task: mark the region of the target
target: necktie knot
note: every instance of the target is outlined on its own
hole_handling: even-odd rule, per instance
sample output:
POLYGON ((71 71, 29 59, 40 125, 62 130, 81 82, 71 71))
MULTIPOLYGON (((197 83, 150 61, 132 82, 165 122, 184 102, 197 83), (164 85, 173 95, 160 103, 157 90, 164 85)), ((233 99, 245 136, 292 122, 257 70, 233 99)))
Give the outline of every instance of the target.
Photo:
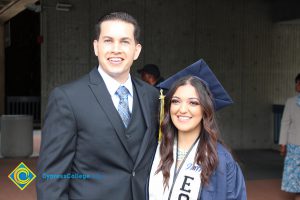
POLYGON ((116 92, 117 95, 120 99, 121 100, 127 99, 128 97, 129 92, 125 86, 120 86, 116 92))

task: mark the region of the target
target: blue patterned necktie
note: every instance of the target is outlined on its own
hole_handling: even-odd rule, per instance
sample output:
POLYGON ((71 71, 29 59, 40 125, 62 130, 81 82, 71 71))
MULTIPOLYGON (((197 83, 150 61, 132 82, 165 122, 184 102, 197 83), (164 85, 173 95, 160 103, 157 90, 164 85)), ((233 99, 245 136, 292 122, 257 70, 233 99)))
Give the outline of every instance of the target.
POLYGON ((129 92, 125 86, 120 86, 116 92, 116 94, 119 98, 120 100, 118 106, 118 111, 121 118, 126 128, 127 128, 128 125, 130 121, 131 115, 129 109, 128 100, 128 96, 129 92))

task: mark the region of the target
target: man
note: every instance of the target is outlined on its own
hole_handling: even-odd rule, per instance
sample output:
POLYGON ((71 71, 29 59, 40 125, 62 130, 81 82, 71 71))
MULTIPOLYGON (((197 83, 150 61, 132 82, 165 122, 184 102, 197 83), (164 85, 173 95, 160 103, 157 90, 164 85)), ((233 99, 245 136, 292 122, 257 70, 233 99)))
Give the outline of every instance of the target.
POLYGON ((95 55, 98 57, 99 65, 84 77, 72 83, 57 88, 50 94, 42 135, 42 142, 38 168, 37 193, 38 199, 85 199, 140 200, 145 198, 145 187, 157 141, 157 116, 158 94, 157 90, 141 81, 130 76, 130 69, 134 60, 138 58, 142 48, 138 41, 140 29, 135 19, 127 13, 118 12, 109 14, 101 18, 96 26, 96 38, 93 43, 95 55))
POLYGON ((142 80, 150 84, 151 85, 155 86, 159 84, 160 82, 164 81, 164 78, 160 76, 160 71, 158 67, 156 65, 152 64, 146 64, 143 68, 138 70, 138 74, 139 72, 141 75, 142 80))
POLYGON ((282 179, 281 190, 294 194, 294 200, 300 200, 300 178, 299 173, 300 175, 300 153, 299 155, 300 149, 300 73, 295 78, 295 90, 298 94, 296 96, 288 98, 286 102, 281 122, 280 135, 279 143, 280 145, 280 151, 281 155, 285 155, 284 167, 283 172, 282 179))

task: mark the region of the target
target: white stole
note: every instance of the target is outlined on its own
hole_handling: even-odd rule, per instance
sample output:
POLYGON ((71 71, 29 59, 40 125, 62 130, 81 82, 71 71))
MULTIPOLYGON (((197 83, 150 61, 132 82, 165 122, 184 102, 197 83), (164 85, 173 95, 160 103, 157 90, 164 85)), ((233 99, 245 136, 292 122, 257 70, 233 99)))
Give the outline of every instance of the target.
POLYGON ((199 142, 199 138, 198 140, 190 151, 186 157, 182 162, 181 167, 180 166, 175 174, 177 147, 177 141, 174 142, 173 151, 173 157, 174 161, 171 167, 170 171, 169 186, 164 189, 163 182, 163 176, 161 170, 159 173, 155 174, 159 165, 161 159, 159 151, 160 144, 158 145, 153 163, 152 165, 149 182, 149 200, 197 200, 201 187, 201 177, 200 179, 201 168, 198 164, 194 164, 195 156, 197 148, 199 142))

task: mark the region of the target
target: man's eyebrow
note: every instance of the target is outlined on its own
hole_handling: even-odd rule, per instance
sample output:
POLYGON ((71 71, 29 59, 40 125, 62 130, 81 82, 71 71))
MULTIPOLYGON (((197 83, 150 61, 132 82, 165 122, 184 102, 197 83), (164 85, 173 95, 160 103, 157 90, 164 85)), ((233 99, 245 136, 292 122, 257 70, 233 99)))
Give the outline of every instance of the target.
POLYGON ((132 40, 132 39, 128 37, 125 37, 121 38, 121 40, 132 40))

